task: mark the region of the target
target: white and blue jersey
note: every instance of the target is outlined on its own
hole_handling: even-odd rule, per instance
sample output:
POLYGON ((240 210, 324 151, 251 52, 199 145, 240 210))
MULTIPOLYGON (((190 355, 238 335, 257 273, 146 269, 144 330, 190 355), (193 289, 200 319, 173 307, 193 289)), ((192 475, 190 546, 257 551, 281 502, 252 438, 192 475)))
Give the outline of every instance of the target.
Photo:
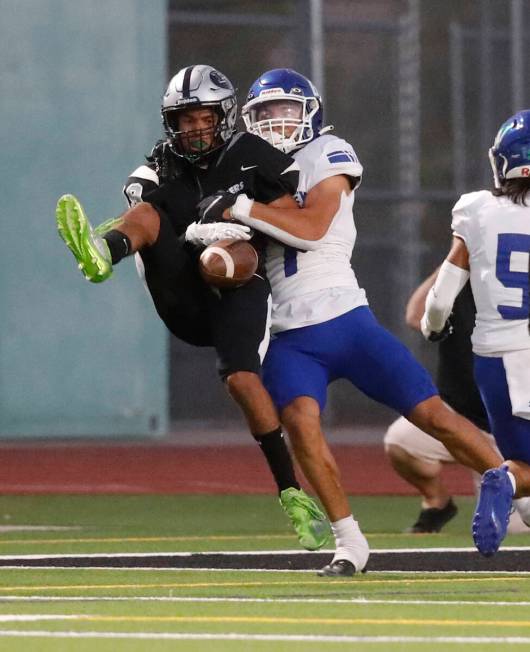
MULTIPOLYGON (((312 251, 303 252, 271 240, 266 251, 266 271, 273 290, 272 333, 310 325, 330 319, 361 305, 367 305, 366 293, 359 286, 350 261, 356 238, 356 230, 353 218, 354 190, 348 195, 343 192, 339 208, 326 234, 319 243, 319 247, 312 251)), ((323 135, 311 142, 293 155, 300 168, 299 182, 296 197, 302 207, 309 191, 320 182, 332 176, 345 175, 351 178, 360 179, 363 169, 353 149, 349 143, 332 135, 323 135)))
POLYGON ((475 374, 482 398, 487 410, 492 432, 503 455, 508 459, 519 459, 530 463, 530 336, 528 331, 529 293, 530 207, 514 203, 507 197, 497 197, 486 190, 463 195, 454 207, 452 226, 454 235, 464 240, 469 254, 470 279, 477 310, 475 327, 471 338, 475 357, 475 374))
MULTIPOLYGON (((327 387, 334 379, 345 378, 373 399, 395 409, 406 417, 418 403, 438 393, 429 375, 400 342, 378 323, 369 309, 365 291, 359 286, 351 264, 351 257, 356 238, 356 230, 353 218, 354 190, 348 194, 343 191, 338 210, 315 251, 301 252, 276 242, 268 244, 266 268, 272 289, 273 308, 272 319, 273 337, 263 367, 264 383, 280 411, 300 395, 315 398, 323 411, 326 401, 327 387)), ((319 136, 293 155, 301 169, 297 197, 302 206, 306 196, 314 186, 330 176, 347 175, 355 188, 363 169, 350 143, 331 135, 319 136)))

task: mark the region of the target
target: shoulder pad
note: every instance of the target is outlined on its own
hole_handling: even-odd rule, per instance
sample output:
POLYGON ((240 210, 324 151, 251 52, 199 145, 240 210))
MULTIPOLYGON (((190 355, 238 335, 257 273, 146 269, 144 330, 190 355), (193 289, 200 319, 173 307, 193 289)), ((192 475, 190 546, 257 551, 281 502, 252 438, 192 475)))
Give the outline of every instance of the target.
POLYGON ((461 212, 459 211, 467 212, 473 208, 475 208, 489 200, 492 196, 490 191, 484 190, 463 194, 456 203, 453 208, 453 212, 461 212))

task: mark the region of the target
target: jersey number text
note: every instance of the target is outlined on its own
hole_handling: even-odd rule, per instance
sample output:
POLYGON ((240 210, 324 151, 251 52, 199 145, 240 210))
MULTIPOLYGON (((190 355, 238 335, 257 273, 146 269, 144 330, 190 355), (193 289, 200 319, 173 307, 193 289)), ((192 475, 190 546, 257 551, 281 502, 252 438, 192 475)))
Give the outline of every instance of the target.
POLYGON ((529 283, 529 278, 528 271, 523 272, 510 270, 510 262, 512 252, 517 252, 526 253, 530 252, 530 234, 503 233, 498 235, 498 240, 496 264, 496 276, 503 285, 508 288, 518 288, 522 290, 522 305, 519 307, 498 304, 497 309, 503 319, 527 319, 529 315, 529 305, 528 301, 529 283))

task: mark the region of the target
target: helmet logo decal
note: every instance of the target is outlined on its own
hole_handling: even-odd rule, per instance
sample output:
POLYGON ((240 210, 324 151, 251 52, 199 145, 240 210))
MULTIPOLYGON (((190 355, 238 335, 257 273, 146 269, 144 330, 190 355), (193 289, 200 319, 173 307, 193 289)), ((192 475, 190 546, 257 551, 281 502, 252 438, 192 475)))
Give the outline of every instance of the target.
POLYGON ((225 89, 230 88, 230 84, 227 78, 223 74, 216 70, 211 70, 209 75, 212 82, 219 87, 225 89))
POLYGON ((285 93, 283 89, 281 88, 271 88, 269 89, 265 89, 260 91, 259 96, 262 97, 272 95, 282 95, 282 97, 285 93))

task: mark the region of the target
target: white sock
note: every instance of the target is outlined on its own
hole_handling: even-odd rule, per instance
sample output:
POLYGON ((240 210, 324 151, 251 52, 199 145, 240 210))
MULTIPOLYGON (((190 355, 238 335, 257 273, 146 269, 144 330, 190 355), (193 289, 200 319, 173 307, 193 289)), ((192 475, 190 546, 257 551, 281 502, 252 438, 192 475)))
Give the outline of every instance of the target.
POLYGON ((342 559, 349 560, 355 567, 357 572, 361 572, 366 565, 369 555, 369 545, 358 524, 354 519, 352 515, 331 523, 331 527, 335 538, 336 546, 336 550, 332 562, 342 559))
POLYGON ((515 477, 512 472, 508 471, 507 470, 507 474, 511 482, 513 489, 514 495, 516 491, 516 481, 515 477))
POLYGON ((530 497, 524 497, 514 500, 514 505, 517 511, 521 517, 524 523, 528 526, 530 526, 530 497))

